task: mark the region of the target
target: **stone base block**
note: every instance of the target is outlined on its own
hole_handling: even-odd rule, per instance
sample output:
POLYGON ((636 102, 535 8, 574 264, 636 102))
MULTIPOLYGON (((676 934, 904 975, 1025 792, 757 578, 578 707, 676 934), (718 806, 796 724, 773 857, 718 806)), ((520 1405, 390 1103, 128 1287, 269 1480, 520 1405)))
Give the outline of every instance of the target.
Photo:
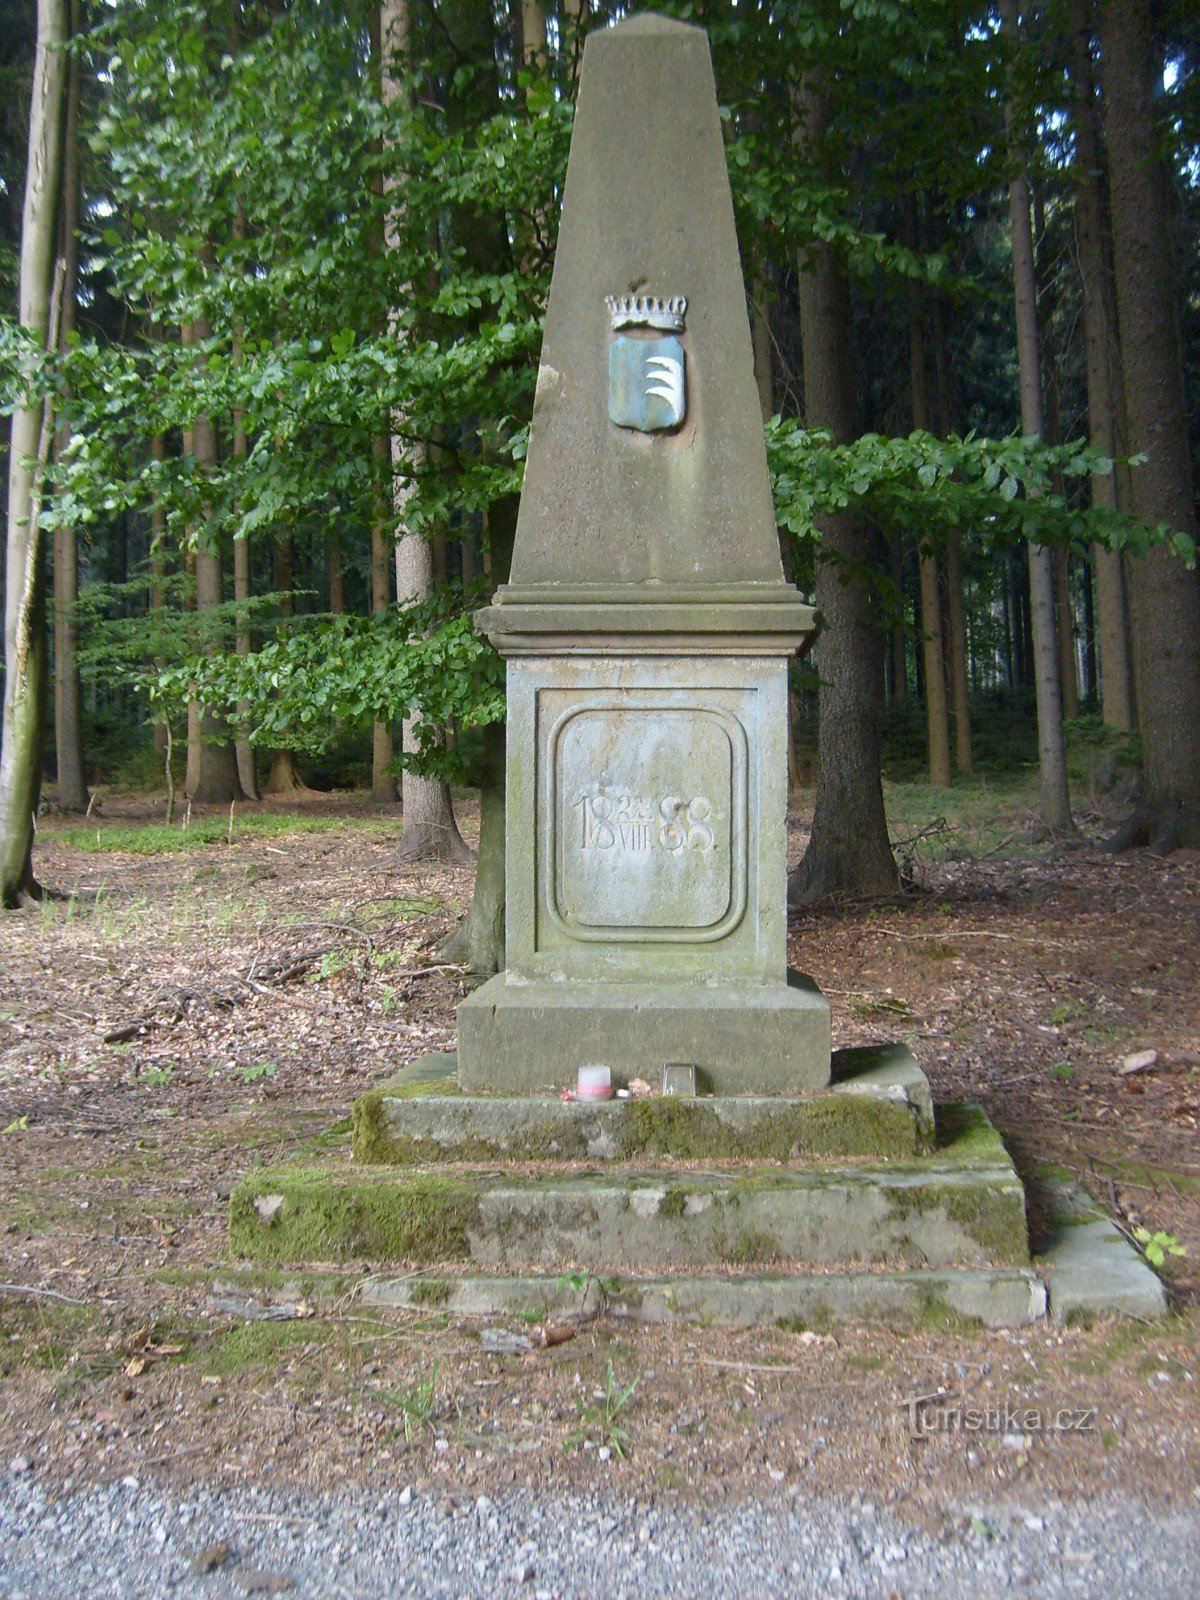
POLYGON ((456 1054, 431 1055, 358 1099, 352 1113, 354 1159, 363 1164, 410 1166, 489 1161, 594 1162, 732 1160, 751 1162, 841 1158, 903 1159, 929 1151, 934 1139, 934 1114, 928 1082, 908 1050, 902 1044, 834 1051, 832 1085, 828 1090, 797 1096, 740 1095, 566 1102, 554 1095, 463 1094, 458 1087, 456 1054))
POLYGON ((707 986, 629 982, 592 984, 514 983, 502 972, 458 1006, 459 1084, 463 1090, 522 1094, 559 1091, 575 1085, 580 1065, 608 1065, 617 1084, 639 1077, 658 1087, 666 1060, 695 1064, 698 1090, 712 1094, 791 1094, 825 1087, 830 1081, 831 1033, 829 1005, 809 978, 790 972, 786 985, 707 986))
POLYGON ((950 1109, 934 1154, 883 1166, 774 1167, 763 1161, 740 1169, 611 1167, 599 1170, 444 1167, 432 1170, 322 1164, 258 1169, 240 1182, 231 1199, 230 1240, 236 1254, 262 1261, 336 1260, 471 1264, 497 1272, 707 1270, 784 1264, 913 1267, 1027 1265, 1023 1188, 999 1140, 978 1108, 950 1109))
POLYGON ((1051 1317, 1058 1326, 1098 1317, 1130 1315, 1146 1321, 1166 1316, 1169 1307, 1165 1286, 1131 1242, 1077 1184, 1054 1183, 1047 1185, 1052 1206, 1050 1234, 1039 1249, 1039 1264, 1047 1276, 1051 1317))
MULTIPOLYGON (((946 1331, 964 1323, 991 1328, 1027 1326, 1045 1316, 1046 1289, 1028 1268, 724 1277, 687 1276, 605 1279, 605 1314, 646 1324, 698 1322, 708 1325, 812 1327, 819 1330, 845 1323, 867 1323, 901 1327, 930 1326, 946 1331)), ((421 1276, 370 1278, 361 1287, 365 1304, 426 1311, 441 1310, 449 1315, 516 1318, 561 1316, 580 1310, 577 1293, 554 1277, 421 1276)))

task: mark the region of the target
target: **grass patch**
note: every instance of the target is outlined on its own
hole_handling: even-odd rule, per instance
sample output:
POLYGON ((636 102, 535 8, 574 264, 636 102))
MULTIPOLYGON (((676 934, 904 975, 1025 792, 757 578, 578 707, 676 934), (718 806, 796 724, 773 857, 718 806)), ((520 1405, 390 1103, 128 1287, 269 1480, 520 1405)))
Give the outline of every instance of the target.
POLYGON ((328 1343, 333 1336, 332 1331, 309 1319, 252 1321, 239 1324, 226 1330, 205 1350, 198 1354, 198 1359, 208 1373, 219 1376, 233 1376, 251 1368, 277 1364, 305 1347, 328 1343))
MULTIPOLYGON (((230 823, 228 817, 193 818, 189 825, 98 823, 94 826, 70 828, 56 835, 59 841, 90 854, 119 853, 146 855, 191 851, 230 843, 230 823)), ((286 836, 356 829, 376 832, 388 831, 388 824, 377 820, 342 817, 303 817, 260 813, 233 816, 232 844, 286 836)))

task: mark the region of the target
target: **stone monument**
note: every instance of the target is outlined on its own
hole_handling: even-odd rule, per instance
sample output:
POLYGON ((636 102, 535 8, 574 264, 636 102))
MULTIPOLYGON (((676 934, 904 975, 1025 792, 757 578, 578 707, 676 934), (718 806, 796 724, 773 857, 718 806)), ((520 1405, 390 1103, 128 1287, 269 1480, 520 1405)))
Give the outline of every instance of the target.
POLYGON ((508 662, 507 969, 459 1006, 459 1086, 516 1093, 574 1086, 580 1065, 608 1065, 615 1079, 660 1081, 666 1060, 693 1063, 699 1088, 718 1093, 813 1090, 830 1081, 829 1008, 810 981, 786 971, 787 659, 813 637, 814 613, 782 573, 719 115, 706 37, 701 30, 649 15, 591 34, 586 45, 510 580, 475 621, 508 662))
MULTIPOLYGON (((990 1325, 1021 1325, 1044 1315, 1046 1287, 1030 1265, 1022 1182, 979 1107, 938 1106, 915 1060, 901 1045, 830 1052, 829 1008, 812 984, 785 971, 786 666, 812 635, 814 615, 781 573, 713 77, 702 31, 647 15, 590 35, 586 49, 511 577, 477 621, 508 661, 507 968, 459 1006, 459 1052, 414 1063, 355 1102, 351 1150, 253 1170, 230 1198, 232 1252, 266 1262, 372 1262, 364 1300, 465 1314, 539 1314, 571 1307, 570 1274, 603 1283, 608 1312, 654 1322, 678 1316, 737 1323, 969 1317, 990 1325), (583 1070, 686 1092, 594 1101, 563 1100, 583 1070)), ((1089 1248, 1112 1261, 1111 1225, 1088 1215, 1049 1274, 1060 1307, 1152 1309, 1166 1302, 1143 1262, 1116 1289, 1106 1268, 1098 1300, 1089 1248)))

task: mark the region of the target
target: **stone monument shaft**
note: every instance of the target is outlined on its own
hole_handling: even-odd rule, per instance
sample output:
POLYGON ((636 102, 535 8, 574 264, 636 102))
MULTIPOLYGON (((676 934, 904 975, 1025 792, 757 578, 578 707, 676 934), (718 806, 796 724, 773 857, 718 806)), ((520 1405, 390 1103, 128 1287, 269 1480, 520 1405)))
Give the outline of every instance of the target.
POLYGON ((787 658, 813 634, 813 613, 783 576, 752 365, 751 344, 712 68, 703 30, 645 15, 587 39, 510 581, 475 620, 508 661, 507 968, 459 1006, 460 1086, 522 1092, 572 1086, 580 1065, 608 1064, 616 1081, 637 1075, 657 1083, 666 1060, 694 1063, 701 1087, 719 1093, 797 1091, 829 1082, 829 1008, 811 984, 785 971, 787 658))

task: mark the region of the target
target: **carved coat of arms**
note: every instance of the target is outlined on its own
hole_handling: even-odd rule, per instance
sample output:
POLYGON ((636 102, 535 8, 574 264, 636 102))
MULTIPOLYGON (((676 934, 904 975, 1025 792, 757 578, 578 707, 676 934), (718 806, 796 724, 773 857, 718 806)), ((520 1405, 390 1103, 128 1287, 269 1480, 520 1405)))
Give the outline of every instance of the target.
POLYGON ((686 357, 682 342, 672 335, 683 332, 687 301, 681 296, 664 300, 650 295, 606 296, 614 336, 609 347, 609 419, 618 426, 648 433, 673 430, 682 424, 687 414, 686 357))

